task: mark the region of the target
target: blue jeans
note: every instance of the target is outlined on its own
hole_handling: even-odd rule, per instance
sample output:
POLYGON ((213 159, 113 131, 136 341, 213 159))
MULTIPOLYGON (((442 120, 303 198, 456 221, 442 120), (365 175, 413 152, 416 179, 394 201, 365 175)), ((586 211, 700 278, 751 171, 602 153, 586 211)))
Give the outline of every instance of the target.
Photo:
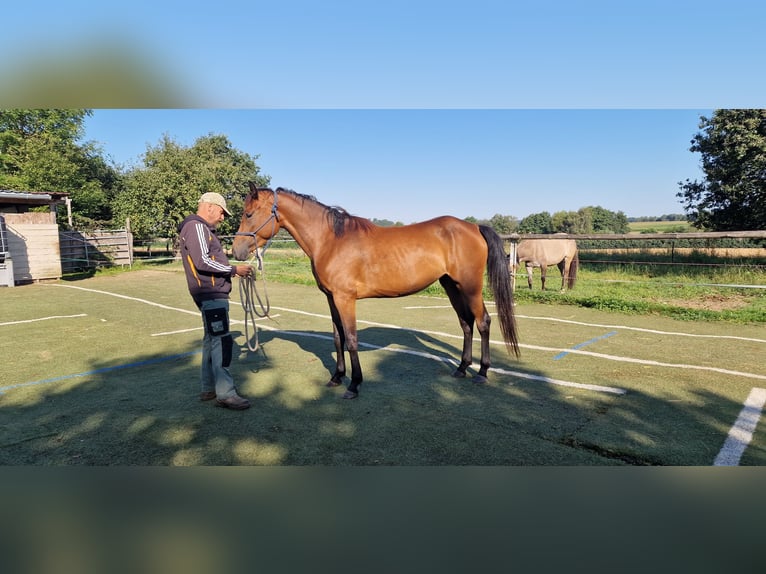
MULTIPOLYGON (((237 394, 233 379, 229 370, 233 352, 233 338, 228 329, 229 317, 229 302, 225 299, 202 301, 201 308, 204 330, 202 353, 201 376, 201 392, 215 391, 217 399, 225 399, 237 394), (208 321, 211 311, 223 312, 225 319, 225 334, 214 334, 208 321)), ((221 321, 213 322, 213 330, 220 333, 221 321)))

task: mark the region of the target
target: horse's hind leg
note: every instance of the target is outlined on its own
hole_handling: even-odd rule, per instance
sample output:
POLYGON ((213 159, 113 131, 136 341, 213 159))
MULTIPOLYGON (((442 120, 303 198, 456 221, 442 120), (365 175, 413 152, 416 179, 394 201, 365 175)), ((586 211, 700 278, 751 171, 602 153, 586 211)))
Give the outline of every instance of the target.
POLYGON ((565 289, 566 281, 568 280, 569 272, 569 260, 565 257, 558 265, 562 278, 561 289, 562 293, 565 289))
POLYGON ((474 313, 477 318, 476 325, 480 335, 481 341, 481 350, 480 367, 478 372, 473 379, 473 383, 483 383, 487 382, 487 375, 490 365, 490 330, 491 318, 485 307, 481 294, 473 302, 475 310, 474 313))
POLYGON ((453 377, 465 377, 467 369, 472 364, 472 350, 473 328, 474 319, 462 295, 453 279, 445 275, 438 280, 445 290, 454 309, 458 317, 460 325, 464 335, 463 347, 461 361, 457 368, 453 373, 453 377))

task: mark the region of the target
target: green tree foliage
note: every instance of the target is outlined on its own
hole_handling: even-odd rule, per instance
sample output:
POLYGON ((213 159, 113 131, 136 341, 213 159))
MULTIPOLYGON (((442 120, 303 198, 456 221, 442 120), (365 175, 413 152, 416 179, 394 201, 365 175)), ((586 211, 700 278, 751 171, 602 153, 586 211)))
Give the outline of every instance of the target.
POLYGON ((488 225, 501 235, 514 233, 531 234, 565 233, 572 234, 615 233, 629 233, 629 224, 627 216, 622 212, 613 212, 599 206, 582 207, 577 211, 558 211, 552 215, 546 211, 532 214, 524 218, 519 222, 516 217, 496 214, 489 220, 478 220, 473 217, 466 217, 465 221, 488 225))
POLYGON ((510 234, 516 232, 519 223, 517 218, 507 215, 495 214, 489 221, 489 226, 499 234, 510 234))
POLYGON ((578 211, 588 215, 583 215, 584 220, 590 220, 591 229, 591 233, 627 233, 629 230, 629 222, 627 217, 622 211, 614 212, 599 206, 592 206, 583 208, 578 211))
POLYGON ((704 181, 690 180, 679 182, 680 192, 676 194, 681 199, 690 222, 696 227, 721 231, 766 229, 766 109, 720 109, 715 110, 711 118, 701 117, 699 125, 700 131, 692 138, 690 151, 702 154, 701 166, 705 176, 704 181))
POLYGON ((582 221, 577 212, 571 211, 559 211, 552 214, 551 221, 554 233, 564 233, 573 234, 588 233, 589 226, 586 223, 582 221))
POLYGON ((116 198, 115 211, 120 218, 129 218, 134 235, 140 239, 156 237, 176 238, 178 233, 177 226, 188 214, 196 212, 198 199, 205 192, 217 192, 223 195, 233 216, 226 219, 219 229, 222 234, 233 234, 239 225, 248 188, 246 182, 254 180, 259 187, 269 185, 269 178, 259 174, 260 169, 256 163, 257 156, 251 156, 235 149, 226 136, 211 134, 197 139, 191 147, 184 147, 165 134, 156 147, 148 146, 143 158, 143 166, 131 169, 125 175, 124 188, 116 198))
POLYGON ((553 233, 553 225, 551 215, 548 211, 532 214, 522 219, 519 225, 518 230, 519 233, 545 234, 553 233))
POLYGON ((387 219, 380 219, 374 218, 370 220, 376 225, 384 227, 399 226, 405 225, 400 221, 395 222, 387 219))
POLYGON ((552 233, 586 234, 603 233, 627 233, 629 229, 628 217, 621 211, 615 213, 600 206, 590 206, 581 208, 577 211, 561 211, 554 213, 551 219, 552 233))
POLYGON ((78 143, 84 134, 83 121, 92 114, 92 110, 78 109, 70 110, 52 109, 30 110, 29 109, 0 110, 0 187, 26 191, 43 191, 68 193, 72 201, 73 215, 78 227, 93 226, 110 220, 112 215, 110 203, 119 181, 119 173, 105 162, 98 147, 92 142, 78 143))
POLYGON ((491 219, 478 219, 471 216, 464 218, 465 221, 476 224, 489 226, 500 235, 515 233, 518 228, 518 221, 516 217, 507 215, 498 214, 493 215, 491 219))

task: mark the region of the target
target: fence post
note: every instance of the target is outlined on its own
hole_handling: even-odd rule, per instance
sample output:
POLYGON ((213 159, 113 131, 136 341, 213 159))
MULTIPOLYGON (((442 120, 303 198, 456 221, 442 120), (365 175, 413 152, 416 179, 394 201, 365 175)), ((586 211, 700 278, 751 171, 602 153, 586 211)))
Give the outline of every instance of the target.
POLYGON ((511 273, 511 291, 515 293, 516 275, 517 244, 519 240, 512 238, 510 240, 510 244, 509 265, 511 273))

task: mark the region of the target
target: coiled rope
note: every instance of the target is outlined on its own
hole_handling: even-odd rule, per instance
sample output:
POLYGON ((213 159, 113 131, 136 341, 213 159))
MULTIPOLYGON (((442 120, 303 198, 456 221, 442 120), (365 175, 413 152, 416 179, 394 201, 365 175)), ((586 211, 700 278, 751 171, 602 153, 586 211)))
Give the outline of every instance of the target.
POLYGON ((270 246, 277 229, 278 213, 278 190, 274 190, 274 200, 271 211, 271 215, 254 232, 244 232, 238 231, 235 235, 251 236, 255 240, 259 231, 271 222, 272 228, 268 240, 263 248, 254 250, 253 258, 257 260, 257 270, 261 273, 265 303, 261 298, 256 286, 256 269, 253 267, 253 273, 244 278, 240 277, 239 286, 241 303, 245 313, 245 332, 248 349, 254 352, 260 347, 256 322, 256 317, 261 318, 268 317, 270 306, 263 276, 263 255, 270 246), (255 343, 250 343, 249 330, 248 324, 252 324, 255 343))
POLYGON ((251 264, 253 268, 253 273, 245 277, 239 277, 239 287, 240 299, 245 315, 245 333, 248 349, 253 352, 257 351, 260 346, 256 322, 257 318, 264 318, 268 317, 270 306, 265 281, 263 274, 263 262, 260 250, 256 249, 254 257, 257 262, 257 268, 251 264), (258 291, 257 285, 256 270, 260 272, 263 289, 263 299, 258 291), (251 341, 249 331, 252 326, 254 343, 251 341))

